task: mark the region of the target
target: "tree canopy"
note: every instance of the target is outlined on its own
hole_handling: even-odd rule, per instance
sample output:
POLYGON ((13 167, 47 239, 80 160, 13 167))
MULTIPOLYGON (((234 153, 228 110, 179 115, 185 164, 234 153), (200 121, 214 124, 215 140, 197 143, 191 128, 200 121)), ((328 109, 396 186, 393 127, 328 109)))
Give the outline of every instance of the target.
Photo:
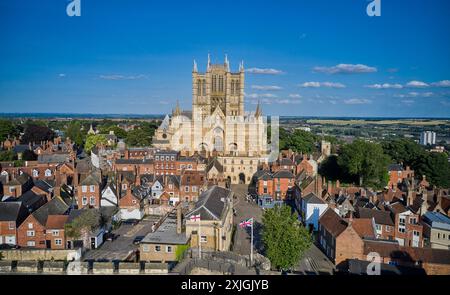
POLYGON ((129 146, 147 146, 151 145, 152 140, 151 138, 153 134, 147 130, 147 131, 143 129, 135 129, 130 131, 129 131, 127 135, 126 142, 129 146))
POLYGON ((101 134, 89 134, 88 136, 87 134, 86 141, 84 146, 84 150, 89 153, 91 152, 93 148, 99 144, 107 145, 107 140, 105 136, 101 134))
POLYGON ((88 231, 93 230, 99 226, 101 222, 101 216, 98 210, 92 209, 86 209, 82 214, 77 217, 71 222, 65 225, 65 233, 67 237, 74 239, 80 239, 83 231, 88 231))
POLYGON ((66 138, 70 138, 77 146, 82 146, 83 144, 84 136, 81 130, 82 126, 82 124, 78 121, 73 121, 68 124, 68 125, 65 132, 65 136, 66 138))
POLYGON ((9 137, 14 137, 19 135, 19 131, 16 125, 10 120, 0 119, 0 141, 4 141, 5 140, 9 137))
POLYGON ((362 185, 372 187, 379 189, 387 185, 388 179, 388 165, 390 164, 391 160, 389 156, 385 154, 380 144, 372 143, 361 140, 357 140, 352 143, 342 146, 340 152, 338 159, 338 163, 348 174, 359 178, 359 184, 362 185))
POLYGON ((21 142, 26 144, 31 143, 39 143, 42 141, 53 140, 55 136, 55 133, 49 128, 45 126, 39 125, 32 123, 34 124, 28 124, 26 125, 24 134, 21 139, 21 142))
POLYGON ((291 133, 287 131, 283 128, 280 128, 279 132, 280 144, 280 149, 290 149, 296 152, 311 153, 317 149, 315 145, 318 139, 315 135, 310 132, 298 129, 291 133))
POLYGON ((281 205, 265 211, 263 217, 263 229, 262 238, 267 256, 275 268, 286 270, 291 268, 298 263, 307 249, 309 249, 312 244, 312 237, 306 228, 300 224, 295 215, 291 213, 291 208, 285 205, 281 205))

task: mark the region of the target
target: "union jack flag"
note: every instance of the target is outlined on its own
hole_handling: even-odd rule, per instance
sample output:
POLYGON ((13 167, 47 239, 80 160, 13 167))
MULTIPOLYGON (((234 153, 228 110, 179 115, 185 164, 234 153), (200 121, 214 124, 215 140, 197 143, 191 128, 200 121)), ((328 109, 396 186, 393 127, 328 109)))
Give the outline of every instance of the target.
POLYGON ((247 227, 251 227, 253 224, 253 218, 248 218, 250 219, 245 220, 240 223, 239 224, 240 227, 242 228, 247 227))
POLYGON ((192 215, 190 218, 191 221, 200 221, 201 219, 200 218, 200 214, 196 215, 192 215))

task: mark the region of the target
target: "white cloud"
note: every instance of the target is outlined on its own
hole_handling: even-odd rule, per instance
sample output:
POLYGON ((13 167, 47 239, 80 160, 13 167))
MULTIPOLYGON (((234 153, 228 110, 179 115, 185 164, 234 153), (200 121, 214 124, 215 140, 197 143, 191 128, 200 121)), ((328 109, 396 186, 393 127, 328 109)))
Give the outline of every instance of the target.
POLYGON ((299 94, 289 94, 289 98, 300 98, 303 97, 299 94))
POLYGON ((404 99, 406 100, 401 100, 402 103, 406 105, 411 105, 415 103, 415 101, 411 99, 404 99))
POLYGON ((368 88, 375 89, 401 89, 404 87, 400 84, 393 84, 386 83, 382 84, 374 84, 365 86, 368 88))
POLYGON ((58 77, 62 78, 66 77, 66 74, 65 73, 61 73, 57 75, 59 76, 58 77))
POLYGON ((329 100, 329 103, 335 105, 337 104, 337 101, 335 100, 329 100))
POLYGON ((432 83, 433 86, 440 87, 450 87, 450 80, 443 80, 441 81, 432 83))
POLYGON ((394 97, 403 98, 412 98, 423 97, 425 98, 434 96, 434 93, 432 92, 410 92, 406 94, 400 94, 394 95, 394 97))
POLYGON ((350 99, 344 100, 345 105, 346 104, 352 105, 363 104, 370 104, 371 102, 371 100, 366 99, 352 98, 354 99, 350 99))
POLYGON ((136 75, 128 75, 130 76, 123 75, 119 75, 114 74, 110 75, 100 75, 99 78, 105 80, 134 80, 143 79, 147 78, 147 76, 142 74, 136 75))
POLYGON ((276 75, 283 74, 283 71, 275 69, 269 68, 250 68, 245 71, 252 74, 259 74, 272 75, 276 75))
POLYGON ((249 94, 245 96, 252 99, 263 98, 276 98, 277 96, 273 94, 269 93, 264 93, 260 94, 256 93, 251 93, 253 94, 249 94))
POLYGON ((368 73, 377 72, 377 68, 361 64, 338 64, 338 65, 330 67, 319 67, 317 66, 313 68, 313 71, 316 72, 331 74, 340 74, 338 73, 347 74, 364 73, 368 73))
POLYGON ((307 88, 317 88, 321 87, 334 88, 343 88, 347 87, 345 85, 341 83, 331 82, 306 82, 304 83, 299 85, 300 87, 307 88))
POLYGON ((272 85, 252 85, 251 88, 257 90, 272 91, 281 90, 282 88, 283 87, 272 85))
POLYGON ((429 87, 429 84, 426 83, 421 81, 411 81, 406 84, 406 87, 417 88, 422 88, 429 87))

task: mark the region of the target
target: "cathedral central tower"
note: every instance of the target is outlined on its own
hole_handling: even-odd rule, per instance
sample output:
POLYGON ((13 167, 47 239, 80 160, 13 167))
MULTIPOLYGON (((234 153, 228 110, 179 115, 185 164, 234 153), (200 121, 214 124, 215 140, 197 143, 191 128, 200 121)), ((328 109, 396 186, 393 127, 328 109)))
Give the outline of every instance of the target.
POLYGON ((218 107, 225 116, 244 116, 244 69, 243 62, 240 63, 239 72, 231 72, 227 55, 223 64, 212 64, 208 53, 207 69, 205 73, 198 73, 197 64, 194 60, 192 75, 192 92, 193 96, 192 103, 193 118, 199 118, 200 114, 204 118, 211 115, 218 107))

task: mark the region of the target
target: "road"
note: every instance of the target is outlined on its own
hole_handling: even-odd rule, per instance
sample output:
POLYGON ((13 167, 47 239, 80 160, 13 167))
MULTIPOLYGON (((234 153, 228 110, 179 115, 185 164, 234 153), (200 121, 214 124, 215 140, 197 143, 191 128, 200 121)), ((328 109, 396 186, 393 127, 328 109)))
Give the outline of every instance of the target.
POLYGON ((120 260, 122 261, 127 259, 135 250, 139 248, 139 245, 134 245, 133 240, 138 236, 144 236, 149 233, 154 222, 159 220, 159 216, 147 216, 137 224, 134 226, 130 224, 123 224, 117 229, 113 231, 114 234, 119 235, 115 241, 105 241, 98 249, 90 250, 86 253, 83 259, 86 260, 107 261, 120 260))
POLYGON ((238 184, 230 186, 237 198, 234 203, 234 207, 236 210, 236 216, 234 216, 234 223, 236 226, 237 233, 233 248, 233 252, 243 255, 250 255, 250 240, 251 233, 250 228, 240 228, 239 223, 244 220, 253 217, 254 219, 254 253, 261 252, 262 248, 261 237, 260 239, 261 227, 262 209, 253 202, 247 202, 246 197, 248 189, 248 186, 243 184, 238 184))

